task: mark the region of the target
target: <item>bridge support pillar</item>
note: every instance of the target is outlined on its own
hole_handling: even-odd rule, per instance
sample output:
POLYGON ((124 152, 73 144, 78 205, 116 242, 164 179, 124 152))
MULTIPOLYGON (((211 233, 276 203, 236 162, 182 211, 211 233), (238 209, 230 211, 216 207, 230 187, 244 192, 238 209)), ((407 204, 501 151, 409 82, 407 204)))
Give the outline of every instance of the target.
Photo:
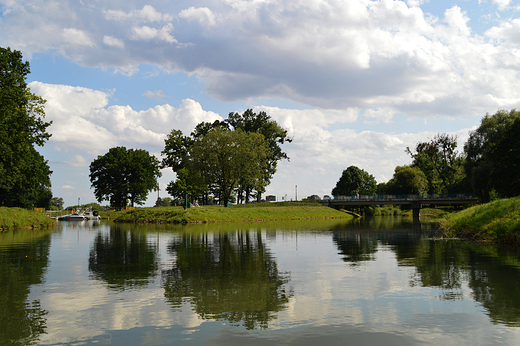
POLYGON ((420 201, 415 201, 411 203, 411 205, 413 212, 413 218, 415 219, 419 219, 420 215, 421 203, 420 201))

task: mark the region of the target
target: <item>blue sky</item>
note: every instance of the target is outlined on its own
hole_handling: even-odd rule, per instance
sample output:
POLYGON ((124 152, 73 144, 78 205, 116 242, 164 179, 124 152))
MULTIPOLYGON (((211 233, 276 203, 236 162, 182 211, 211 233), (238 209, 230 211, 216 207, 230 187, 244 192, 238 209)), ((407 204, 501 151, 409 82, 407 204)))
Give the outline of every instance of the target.
MULTIPOLYGON (((502 109, 520 108, 520 86, 518 74, 520 67, 520 5, 511 0, 451 1, 301 0, 297 1, 267 0, 136 1, 0 0, 0 46, 20 50, 31 64, 30 89, 47 99, 46 115, 54 123, 49 129, 53 136, 40 151, 50 161, 53 196, 64 197, 66 205, 95 201, 88 176, 90 162, 113 146, 145 149, 159 157, 166 135, 174 128, 189 134, 198 122, 226 118, 229 112, 241 112, 248 108, 266 112, 288 130, 294 141, 284 147, 291 160, 282 163, 266 193, 294 198, 297 184, 298 197, 329 194, 345 168, 352 165, 365 169, 381 183, 390 179, 396 166, 411 163, 404 150, 441 132, 459 135, 460 151, 469 131, 477 126, 484 115, 502 109)), ((175 176, 169 169, 160 177, 161 197, 166 197, 164 188, 175 176)), ((153 205, 158 194, 154 191, 145 205, 153 205)))

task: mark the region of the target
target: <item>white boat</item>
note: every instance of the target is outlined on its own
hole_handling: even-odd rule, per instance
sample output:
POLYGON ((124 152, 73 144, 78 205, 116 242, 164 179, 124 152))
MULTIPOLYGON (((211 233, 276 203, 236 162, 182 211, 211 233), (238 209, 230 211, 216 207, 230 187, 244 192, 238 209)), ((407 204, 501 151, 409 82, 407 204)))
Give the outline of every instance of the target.
POLYGON ((85 216, 75 213, 71 213, 73 214, 69 214, 62 216, 58 217, 58 220, 63 221, 81 221, 85 220, 85 216))
POLYGON ((58 217, 57 219, 61 221, 73 221, 94 220, 100 220, 101 218, 99 215, 99 211, 93 211, 89 208, 88 208, 84 211, 80 212, 79 210, 75 213, 73 213, 58 217))

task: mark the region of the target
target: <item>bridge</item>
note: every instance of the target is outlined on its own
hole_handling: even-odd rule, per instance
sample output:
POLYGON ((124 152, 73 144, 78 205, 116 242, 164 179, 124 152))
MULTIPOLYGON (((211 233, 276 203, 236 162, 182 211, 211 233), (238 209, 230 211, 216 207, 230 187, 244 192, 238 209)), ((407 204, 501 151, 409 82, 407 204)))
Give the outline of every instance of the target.
POLYGON ((388 204, 395 205, 409 205, 413 212, 413 217, 418 219, 420 210, 423 204, 436 205, 450 205, 475 204, 478 202, 478 198, 472 194, 435 194, 433 195, 400 195, 352 196, 333 196, 332 198, 320 200, 319 202, 326 206, 338 209, 343 206, 360 207, 360 206, 383 205, 388 204))

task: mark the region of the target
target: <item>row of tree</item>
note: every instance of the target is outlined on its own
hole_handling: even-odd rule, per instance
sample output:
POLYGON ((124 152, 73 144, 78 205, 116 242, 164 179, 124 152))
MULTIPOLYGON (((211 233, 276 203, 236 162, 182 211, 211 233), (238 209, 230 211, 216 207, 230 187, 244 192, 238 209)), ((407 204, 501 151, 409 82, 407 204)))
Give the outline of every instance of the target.
POLYGON ((346 195, 403 194, 428 194, 473 192, 485 203, 498 194, 505 197, 520 196, 520 112, 513 109, 509 112, 501 110, 492 115, 486 114, 478 128, 471 132, 462 152, 457 151, 457 137, 446 134, 439 134, 425 142, 419 142, 413 150, 407 147, 405 151, 412 157, 412 164, 396 167, 392 178, 386 183, 378 184, 373 176, 364 170, 352 165, 345 170, 331 193, 335 195, 346 195))
MULTIPOLYGON (((276 171, 277 161, 289 158, 279 145, 292 140, 287 135, 287 131, 281 127, 264 112, 256 113, 249 109, 242 114, 230 113, 226 121, 200 122, 189 136, 185 136, 180 130, 172 130, 165 140, 165 147, 162 153, 164 158, 161 162, 144 150, 129 150, 123 147, 112 148, 105 155, 99 156, 90 164, 90 179, 98 201, 107 200, 117 209, 124 208, 129 200, 131 206, 143 203, 151 190, 158 188, 157 178, 161 176, 160 168, 170 167, 176 174, 176 180, 169 183, 167 191, 177 201, 182 201, 187 195, 203 204, 218 203, 227 206, 230 201, 235 201, 248 203, 253 195, 258 201, 276 171)), ((164 204, 162 200, 158 200, 157 205, 164 204)))

